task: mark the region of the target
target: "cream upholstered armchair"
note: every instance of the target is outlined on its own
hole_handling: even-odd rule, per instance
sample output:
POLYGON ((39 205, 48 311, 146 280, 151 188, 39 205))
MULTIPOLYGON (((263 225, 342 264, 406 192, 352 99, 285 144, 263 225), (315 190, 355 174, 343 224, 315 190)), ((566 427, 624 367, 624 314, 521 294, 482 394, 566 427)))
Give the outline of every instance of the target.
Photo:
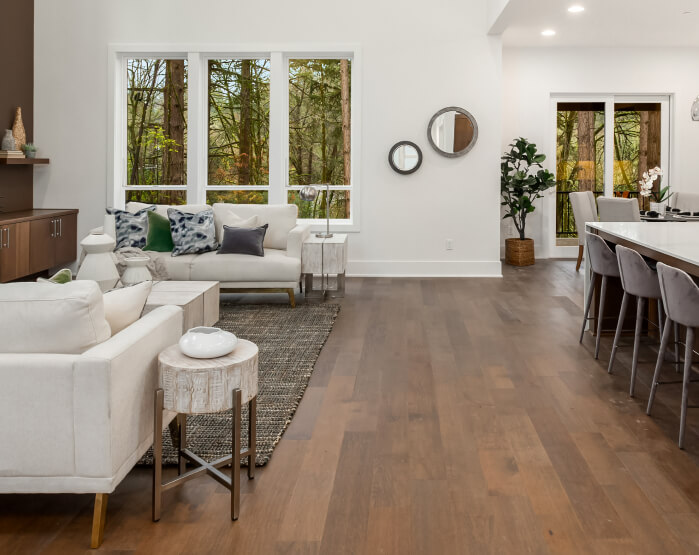
POLYGON ((683 211, 699 212, 699 193, 683 192, 675 192, 671 198, 671 205, 673 208, 677 208, 683 211))
POLYGON ((585 241, 585 226, 586 222, 597 221, 598 217, 594 194, 592 191, 585 191, 583 192, 573 192, 569 195, 575 219, 579 245, 578 257, 576 264, 576 271, 579 271, 583 257, 585 241))
POLYGON ((601 222, 641 222, 638 198, 612 198, 600 197, 598 200, 599 218, 601 222))
POLYGON ((94 493, 95 499, 91 546, 98 547, 102 541, 108 497, 151 445, 153 440, 153 398, 157 383, 157 358, 160 351, 178 341, 182 328, 182 309, 174 306, 159 307, 113 336, 104 315, 102 295, 95 281, 75 281, 67 284, 23 283, 0 285, 0 384, 0 493, 94 493))

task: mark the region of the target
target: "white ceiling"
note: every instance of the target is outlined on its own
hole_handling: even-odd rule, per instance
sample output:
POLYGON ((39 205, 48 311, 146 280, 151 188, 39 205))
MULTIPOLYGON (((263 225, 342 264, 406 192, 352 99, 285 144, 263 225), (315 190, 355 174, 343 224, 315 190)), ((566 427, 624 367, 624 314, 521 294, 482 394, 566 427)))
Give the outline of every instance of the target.
POLYGON ((503 41, 505 46, 549 47, 566 46, 606 47, 613 46, 694 46, 699 47, 699 0, 510 0, 499 18, 500 28, 504 28, 503 41), (585 6, 585 11, 578 14, 568 13, 567 8, 574 4, 585 6), (553 29, 557 34, 552 37, 543 37, 540 32, 545 29, 553 29))

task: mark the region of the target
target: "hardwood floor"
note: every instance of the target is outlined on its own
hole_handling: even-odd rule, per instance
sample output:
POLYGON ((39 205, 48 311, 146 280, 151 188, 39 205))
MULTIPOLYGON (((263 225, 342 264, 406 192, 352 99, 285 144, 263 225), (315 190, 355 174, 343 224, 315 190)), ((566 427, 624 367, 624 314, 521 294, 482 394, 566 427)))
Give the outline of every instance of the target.
MULTIPOLYGON (((660 387, 653 419, 644 414, 655 354, 650 343, 642 348, 636 399, 627 396, 631 352, 629 340, 620 348, 613 376, 606 373, 612 337, 603 337, 600 361, 593 360, 594 340, 587 334, 582 346, 577 341, 582 315, 582 274, 574 272, 575 261, 539 261, 531 268, 504 267, 505 279, 349 279, 339 319, 319 359, 309 387, 293 421, 266 468, 259 469, 253 482, 243 476, 240 521, 230 522, 228 491, 210 479, 198 479, 164 495, 162 521, 150 522, 150 471, 136 468, 110 497, 102 552, 125 553, 408 554, 519 553, 699 553, 699 411, 690 411, 686 452, 676 448, 680 386, 660 387)), ((93 496, 45 495, 1 495, 0 500, 0 553, 88 553, 93 496)))

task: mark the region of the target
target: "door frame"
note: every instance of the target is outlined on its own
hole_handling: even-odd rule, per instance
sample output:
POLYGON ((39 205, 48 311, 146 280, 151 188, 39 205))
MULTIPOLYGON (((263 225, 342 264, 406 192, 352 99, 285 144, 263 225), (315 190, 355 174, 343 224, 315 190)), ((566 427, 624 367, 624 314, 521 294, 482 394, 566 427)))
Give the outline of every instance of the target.
MULTIPOLYGON (((663 182, 671 183, 673 161, 671 155, 672 124, 674 111, 674 97, 673 93, 647 94, 625 94, 601 93, 597 94, 551 93, 550 98, 549 117, 547 125, 545 152, 547 159, 553 161, 553 167, 551 171, 555 172, 557 145, 557 107, 559 102, 603 102, 605 106, 604 183, 604 197, 613 197, 613 183, 614 161, 613 149, 614 139, 614 107, 616 103, 661 103, 661 166, 664 171, 663 182)), ((544 231, 549 258, 576 258, 578 254, 578 246, 557 246, 556 241, 556 188, 546 191, 543 201, 544 215, 544 231)))

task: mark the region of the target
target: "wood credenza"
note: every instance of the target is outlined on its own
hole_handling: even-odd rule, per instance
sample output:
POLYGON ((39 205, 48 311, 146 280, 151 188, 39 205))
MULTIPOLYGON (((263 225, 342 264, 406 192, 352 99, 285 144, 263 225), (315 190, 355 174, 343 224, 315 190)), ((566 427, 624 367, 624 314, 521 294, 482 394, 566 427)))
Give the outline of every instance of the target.
POLYGON ((33 209, 0 214, 0 282, 4 283, 44 271, 57 266, 73 262, 77 257, 77 220, 78 210, 74 209, 57 210, 53 209, 33 209))

